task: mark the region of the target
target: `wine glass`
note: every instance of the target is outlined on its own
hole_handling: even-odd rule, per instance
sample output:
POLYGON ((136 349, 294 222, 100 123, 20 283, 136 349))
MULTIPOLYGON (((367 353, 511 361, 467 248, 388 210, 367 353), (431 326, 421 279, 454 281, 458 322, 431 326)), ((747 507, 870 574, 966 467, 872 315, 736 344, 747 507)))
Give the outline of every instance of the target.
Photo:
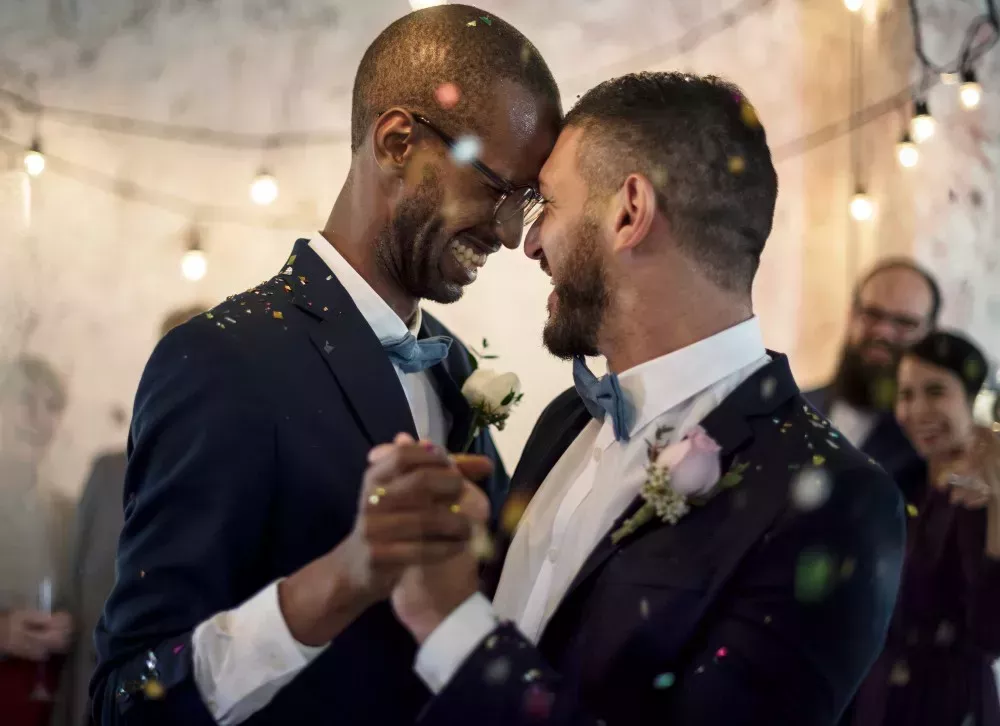
MULTIPOLYGON (((46 662, 42 662, 37 665, 36 682, 30 695, 31 701, 42 702, 52 702, 53 696, 46 685, 47 667, 46 662)), ((52 615, 52 579, 46 575, 39 583, 38 600, 37 606, 39 611, 48 615, 52 615)))

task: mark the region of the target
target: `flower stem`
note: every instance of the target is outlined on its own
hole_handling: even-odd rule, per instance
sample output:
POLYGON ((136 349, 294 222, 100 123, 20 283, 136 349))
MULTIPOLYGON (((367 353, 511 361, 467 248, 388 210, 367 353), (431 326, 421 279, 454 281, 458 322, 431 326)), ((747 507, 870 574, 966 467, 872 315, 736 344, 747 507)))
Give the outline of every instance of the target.
POLYGON ((460 453, 468 453, 470 450, 480 430, 479 422, 476 419, 471 426, 465 443, 460 453))

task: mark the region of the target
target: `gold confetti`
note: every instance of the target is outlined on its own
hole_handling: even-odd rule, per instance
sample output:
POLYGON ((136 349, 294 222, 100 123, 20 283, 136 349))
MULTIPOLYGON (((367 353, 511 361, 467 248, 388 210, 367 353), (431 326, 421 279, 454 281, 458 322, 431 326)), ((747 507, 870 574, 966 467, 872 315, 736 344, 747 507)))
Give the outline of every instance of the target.
POLYGON ((211 312, 207 312, 206 314, 206 318, 209 320, 211 320, 215 317, 214 316, 211 312))
POLYGON ((755 109, 746 99, 741 100, 740 114, 740 118, 745 125, 756 128, 760 125, 759 118, 755 109))
POLYGON ((282 320, 283 318, 283 313, 279 311, 273 311, 272 315, 275 319, 282 320))
POLYGON ((728 159, 728 168, 730 173, 734 175, 741 175, 745 169, 745 160, 740 156, 733 156, 728 159))
POLYGON ((467 27, 476 27, 477 25, 477 20, 473 20, 466 23, 467 27))
POLYGON ((853 558, 846 558, 842 563, 840 572, 841 578, 845 580, 850 578, 855 571, 856 563, 853 558))
POLYGON ((522 492, 514 492, 508 499, 501 513, 501 525, 504 531, 508 533, 513 533, 522 517, 530 499, 522 492))
POLYGON ((818 467, 823 465, 826 461, 825 457, 818 455, 814 455, 812 461, 813 465, 818 467))
POLYGON ((918 516, 919 512, 917 507, 914 504, 910 503, 906 505, 906 511, 909 517, 913 518, 918 516))
POLYGON ((143 690, 145 697, 151 700, 159 700, 163 698, 165 694, 165 690, 162 684, 157 679, 149 679, 143 685, 143 690))
POLYGON ((449 507, 450 511, 454 514, 459 514, 461 511, 461 507, 458 503, 454 503, 449 507))

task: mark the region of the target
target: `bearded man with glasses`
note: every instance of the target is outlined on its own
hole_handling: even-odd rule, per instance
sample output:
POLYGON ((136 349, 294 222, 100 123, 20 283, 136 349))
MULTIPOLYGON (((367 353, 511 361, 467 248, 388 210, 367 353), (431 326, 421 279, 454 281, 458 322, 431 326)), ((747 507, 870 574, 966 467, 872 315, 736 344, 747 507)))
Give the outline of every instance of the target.
POLYGON ((102 724, 411 724, 430 694, 410 669, 416 648, 385 600, 407 567, 447 560, 468 546, 479 494, 463 478, 476 479, 498 513, 508 482, 487 432, 476 436, 471 450, 493 460, 492 470, 459 470, 446 453, 464 447, 473 417, 459 389, 471 372, 464 347, 418 305, 421 299, 454 303, 494 252, 519 246, 523 228, 541 209, 536 179, 560 129, 560 98, 551 73, 530 42, 506 22, 471 6, 447 5, 411 13, 388 27, 364 53, 353 88, 351 169, 322 233, 297 242, 279 275, 172 332, 156 348, 139 385, 129 443, 124 526, 118 549, 117 580, 96 633, 100 664, 91 685, 96 719, 102 724), (368 451, 403 431, 427 443, 411 461, 392 458, 395 466, 430 465, 397 487, 366 471, 368 451))

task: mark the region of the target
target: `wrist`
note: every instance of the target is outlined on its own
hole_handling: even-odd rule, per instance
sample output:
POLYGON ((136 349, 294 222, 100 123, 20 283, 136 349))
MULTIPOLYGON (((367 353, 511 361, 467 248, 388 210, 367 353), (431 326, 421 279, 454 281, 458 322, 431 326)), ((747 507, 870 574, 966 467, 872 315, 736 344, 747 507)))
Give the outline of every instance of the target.
POLYGON ((357 585, 356 580, 350 577, 335 549, 280 582, 278 588, 279 607, 291 634, 299 643, 311 647, 318 647, 328 643, 348 626, 373 603, 365 590, 357 585))

